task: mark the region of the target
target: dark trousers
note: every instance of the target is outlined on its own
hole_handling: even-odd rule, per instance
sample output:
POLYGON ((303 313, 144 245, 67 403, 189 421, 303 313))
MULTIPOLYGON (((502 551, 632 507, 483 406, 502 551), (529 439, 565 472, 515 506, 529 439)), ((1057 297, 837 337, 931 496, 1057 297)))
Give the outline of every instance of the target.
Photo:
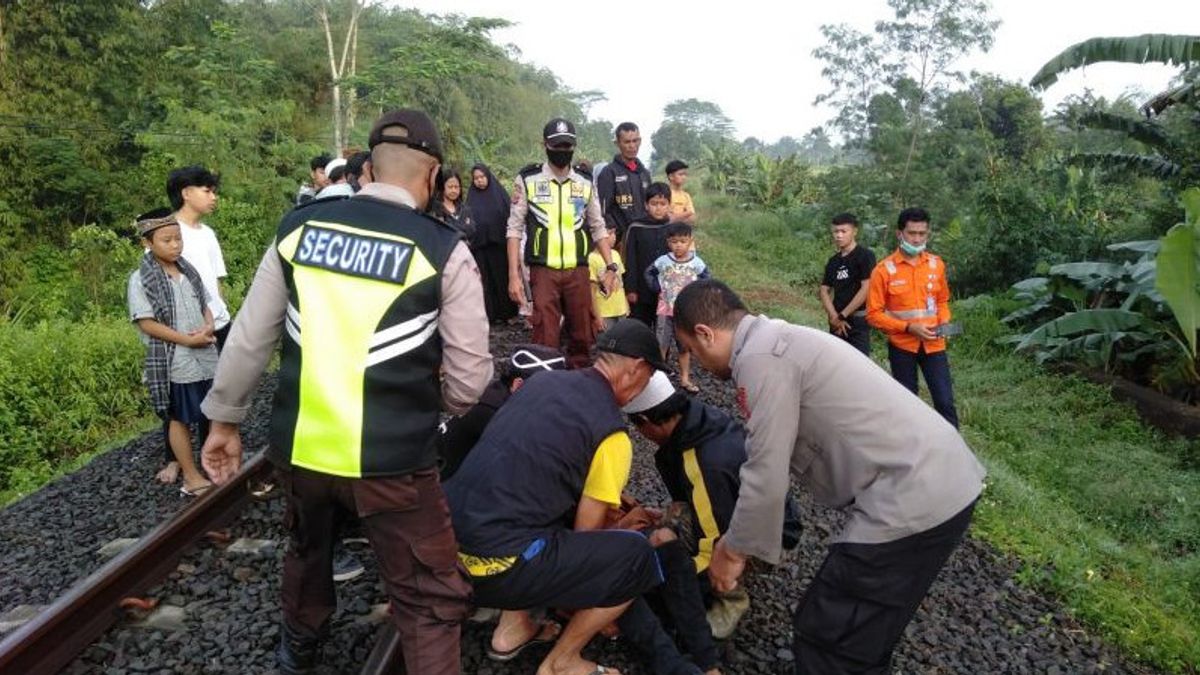
POLYGON ((847 335, 843 336, 837 333, 831 333, 847 342, 869 357, 870 355, 870 327, 867 322, 865 316, 852 315, 846 319, 849 326, 849 330, 847 335))
POLYGON ((794 615, 794 637, 795 671, 796 675, 889 674, 892 651, 948 557, 961 541, 968 527, 974 507, 974 502, 947 521, 929 530, 883 544, 834 543, 794 615))
POLYGON ((451 675, 460 673, 460 623, 468 613, 470 586, 458 568, 457 548, 446 500, 435 469, 402 476, 358 479, 344 478, 293 467, 282 473, 288 500, 285 523, 290 535, 289 548, 284 560, 281 599, 284 621, 293 632, 307 638, 321 637, 337 605, 332 572, 333 546, 341 519, 351 513, 357 513, 377 557, 380 573, 391 602, 391 613, 397 627, 408 673, 451 675))
POLYGON ((689 675, 719 667, 720 663, 719 654, 705 612, 706 575, 698 576, 693 560, 681 542, 675 540, 656 548, 665 576, 665 582, 649 594, 635 600, 618 621, 621 634, 643 657, 651 662, 656 675, 689 675), (682 650, 691 655, 691 661, 684 658, 660 621, 659 614, 663 614, 675 631, 682 650))
POLYGON ((960 427, 955 404, 948 357, 945 351, 930 354, 926 353, 923 344, 917 353, 907 352, 889 343, 889 360, 892 374, 895 379, 915 394, 919 392, 917 370, 919 366, 930 392, 934 407, 955 428, 960 427))
POLYGON ((587 266, 564 270, 558 270, 534 265, 530 270, 530 279, 532 290, 533 313, 531 317, 533 328, 532 340, 536 343, 556 349, 560 348, 560 333, 564 327, 568 335, 568 343, 565 351, 568 361, 573 368, 587 367, 590 363, 589 352, 595 338, 592 317, 592 299, 587 266), (565 318, 565 326, 560 326, 561 318, 565 318))
POLYGON ((656 329, 657 315, 657 298, 653 298, 651 302, 643 302, 639 295, 639 302, 630 306, 630 317, 640 321, 652 329, 656 329))

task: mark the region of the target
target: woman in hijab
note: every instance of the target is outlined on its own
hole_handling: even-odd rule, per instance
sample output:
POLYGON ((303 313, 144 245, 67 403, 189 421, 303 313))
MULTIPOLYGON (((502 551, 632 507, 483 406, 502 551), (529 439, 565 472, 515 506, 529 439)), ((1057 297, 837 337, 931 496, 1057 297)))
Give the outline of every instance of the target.
POLYGON ((471 184, 466 202, 471 211, 475 226, 475 233, 471 241, 471 248, 479 268, 483 285, 486 310, 489 320, 493 323, 509 320, 517 315, 517 308, 508 295, 508 267, 506 247, 506 234, 510 208, 509 194, 485 165, 476 163, 471 172, 471 184))

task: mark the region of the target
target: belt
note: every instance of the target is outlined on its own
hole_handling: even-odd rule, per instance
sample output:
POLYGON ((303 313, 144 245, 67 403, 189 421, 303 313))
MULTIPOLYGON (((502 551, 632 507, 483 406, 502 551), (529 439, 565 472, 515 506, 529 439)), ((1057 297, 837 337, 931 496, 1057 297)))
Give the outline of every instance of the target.
POLYGON ((471 577, 489 577, 498 575, 508 571, 516 564, 518 557, 527 561, 535 557, 545 548, 546 542, 544 538, 537 538, 518 556, 509 556, 491 557, 477 556, 462 552, 457 555, 471 577))

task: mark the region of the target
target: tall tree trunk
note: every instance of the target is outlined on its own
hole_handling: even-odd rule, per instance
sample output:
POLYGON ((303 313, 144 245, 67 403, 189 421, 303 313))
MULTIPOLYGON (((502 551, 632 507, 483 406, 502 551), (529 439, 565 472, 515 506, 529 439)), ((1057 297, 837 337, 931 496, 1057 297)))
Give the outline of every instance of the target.
MULTIPOLYGON (((332 32, 329 17, 329 0, 320 0, 317 10, 324 31, 331 76, 333 137, 335 155, 340 156, 344 150, 347 125, 347 107, 342 106, 341 85, 347 70, 348 58, 353 48, 355 65, 350 74, 356 66, 357 36, 357 25, 362 12, 366 8, 367 0, 354 0, 353 7, 342 46, 340 61, 335 56, 332 32)), ((351 105, 353 101, 353 92, 349 97, 351 105)))

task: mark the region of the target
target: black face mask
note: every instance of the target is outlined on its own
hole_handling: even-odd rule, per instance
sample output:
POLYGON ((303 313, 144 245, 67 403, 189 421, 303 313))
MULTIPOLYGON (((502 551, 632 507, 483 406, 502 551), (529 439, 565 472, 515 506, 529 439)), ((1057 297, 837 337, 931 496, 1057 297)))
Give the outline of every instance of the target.
POLYGON ((573 149, 569 150, 557 150, 548 148, 546 151, 548 161, 551 165, 561 169, 569 167, 573 158, 573 149))

